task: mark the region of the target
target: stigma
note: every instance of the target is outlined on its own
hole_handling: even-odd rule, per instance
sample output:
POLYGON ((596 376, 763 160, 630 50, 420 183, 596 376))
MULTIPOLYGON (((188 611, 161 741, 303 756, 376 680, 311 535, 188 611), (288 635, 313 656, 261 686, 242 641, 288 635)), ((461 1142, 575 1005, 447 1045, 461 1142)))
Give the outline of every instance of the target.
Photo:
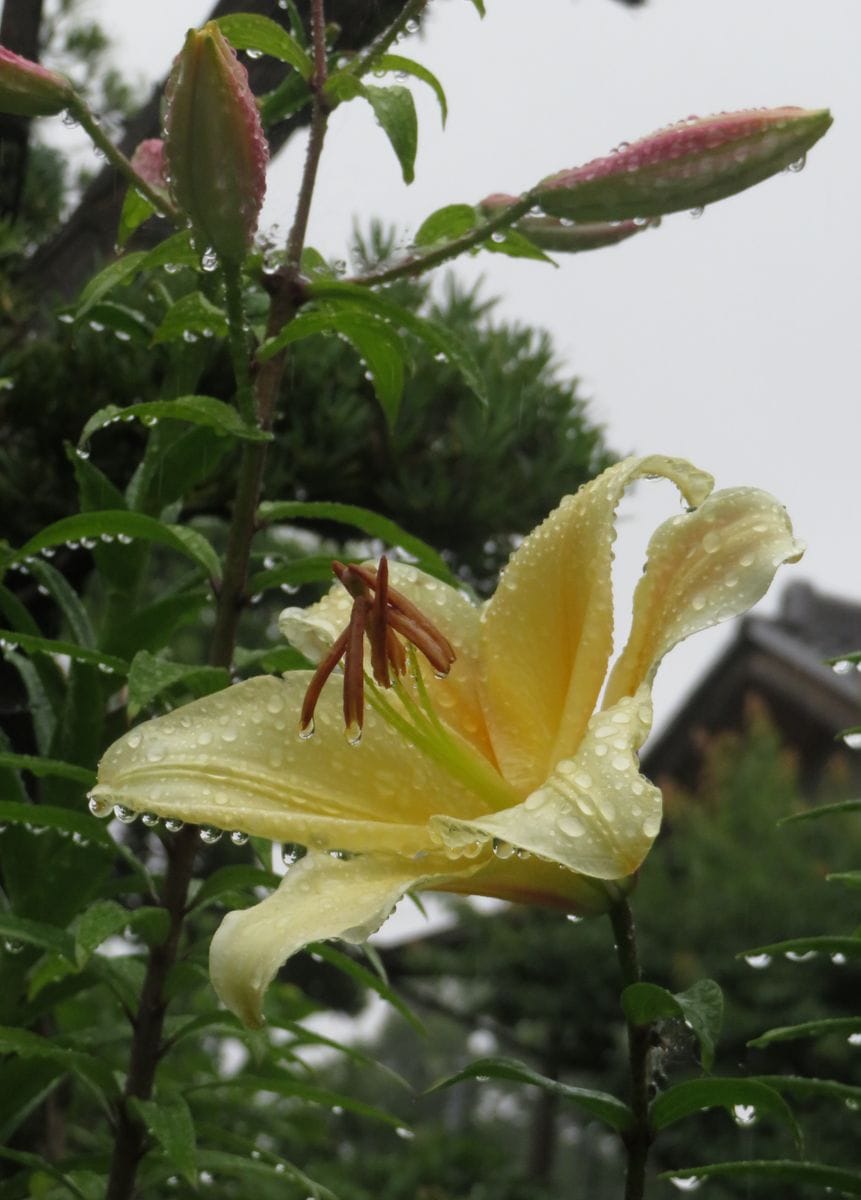
POLYGON ((413 647, 423 655, 438 677, 447 676, 456 658, 450 643, 418 607, 389 585, 388 558, 381 556, 378 567, 332 561, 333 574, 353 599, 348 622, 316 669, 305 694, 300 715, 300 736, 308 737, 313 731, 314 712, 325 683, 338 665, 343 662, 343 713, 348 739, 356 744, 360 739, 364 720, 365 680, 364 651, 366 638, 369 646, 371 673, 376 684, 386 690, 408 670, 407 647, 413 647))

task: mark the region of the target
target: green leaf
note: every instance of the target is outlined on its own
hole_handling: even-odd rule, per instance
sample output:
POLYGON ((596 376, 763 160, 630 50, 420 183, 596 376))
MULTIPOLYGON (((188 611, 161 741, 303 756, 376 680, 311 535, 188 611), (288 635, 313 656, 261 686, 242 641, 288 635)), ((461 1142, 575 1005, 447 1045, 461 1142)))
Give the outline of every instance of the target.
POLYGON ((139 420, 149 426, 153 426, 161 419, 185 422, 210 428, 217 433, 251 441, 271 441, 271 435, 244 423, 235 408, 215 398, 207 396, 188 395, 171 400, 162 400, 136 403, 125 407, 109 405, 99 410, 88 419, 80 436, 79 445, 85 446, 96 431, 121 421, 139 420))
POLYGON ((197 1152, 194 1122, 187 1104, 179 1092, 166 1095, 160 1095, 157 1102, 132 1098, 131 1106, 150 1134, 160 1145, 167 1158, 195 1190, 197 1183, 197 1152))
POLYGON ((276 888, 282 879, 273 872, 249 865, 237 864, 220 868, 207 878, 194 896, 189 911, 201 908, 227 895, 257 887, 276 888))
POLYGON ((829 882, 836 882, 852 888, 861 888, 861 871, 850 871, 848 872, 840 872, 828 874, 825 879, 829 882))
POLYGON ((198 532, 186 526, 168 525, 144 514, 118 510, 82 514, 62 519, 44 528, 15 553, 11 561, 19 562, 45 549, 75 541, 98 539, 104 534, 140 539, 165 545, 191 558, 212 578, 219 578, 221 567, 218 557, 208 541, 198 532))
POLYGON ((373 69, 377 71, 393 71, 398 73, 411 75, 429 85, 436 95, 440 107, 443 128, 447 122, 448 110, 446 96, 443 88, 438 78, 428 69, 412 59, 398 55, 386 54, 373 61, 373 69))
POLYGON ((305 947, 306 951, 335 967, 353 979, 372 990, 388 1003, 418 1032, 424 1035, 426 1031, 421 1021, 398 995, 373 972, 362 966, 343 952, 326 943, 314 942, 305 947))
POLYGON ((319 280, 309 287, 311 298, 318 300, 338 301, 351 306, 358 306, 388 319, 397 327, 402 327, 421 339, 435 354, 447 360, 460 374, 482 404, 487 404, 485 384, 478 365, 465 343, 449 328, 437 322, 421 317, 388 299, 386 295, 371 290, 361 285, 340 281, 319 280))
POLYGON ((42 950, 61 955, 71 963, 74 963, 74 945, 70 936, 64 931, 53 925, 18 916, 10 911, 0 911, 0 937, 6 939, 8 950, 11 943, 13 953, 22 944, 35 946, 42 950))
POLYGON ((466 1080, 502 1079, 532 1085, 566 1100, 620 1132, 626 1131, 633 1123, 633 1115, 627 1105, 611 1094, 567 1085, 541 1075, 522 1063, 505 1058, 480 1058, 455 1074, 435 1082, 427 1091, 432 1092, 466 1080))
MULTIPOLYGON (((41 754, 47 755, 53 743, 59 718, 63 707, 63 696, 58 697, 56 693, 47 689, 40 673, 29 659, 8 649, 4 653, 5 661, 18 672, 27 694, 28 708, 33 725, 37 748, 41 754)), ((2 745, 10 744, 5 738, 2 745)))
MULTIPOLYGON (((252 595, 277 587, 286 587, 294 591, 303 584, 315 582, 332 582, 332 561, 330 557, 320 556, 309 556, 302 558, 288 561, 257 573, 250 578, 248 588, 252 595)), ((345 563, 350 560, 344 559, 345 563)))
POLYGON ((280 674, 292 670, 312 668, 312 664, 298 651, 288 645, 277 645, 255 650, 237 647, 235 658, 236 668, 246 677, 256 673, 280 674))
POLYGON ((255 1092, 268 1091, 288 1098, 297 1097, 309 1102, 331 1109, 343 1109, 397 1128, 403 1128, 404 1124, 401 1119, 376 1106, 366 1103, 347 1094, 318 1086, 299 1079, 282 1070, 272 1070, 263 1075, 242 1074, 227 1080, 214 1080, 195 1086, 189 1090, 224 1088, 255 1092))
POLYGON ((718 1163, 673 1170, 662 1174, 661 1179, 702 1179, 724 1177, 749 1177, 784 1181, 789 1184, 809 1184, 832 1190, 840 1195, 861 1196, 861 1174, 823 1164, 790 1160, 749 1160, 743 1161, 718 1163))
POLYGON ((176 268, 185 266, 197 271, 200 265, 200 256, 193 245, 189 231, 184 229, 177 232, 164 240, 146 254, 141 264, 141 269, 150 270, 161 267, 176 268))
MULTIPOLYGON (((0 800, 0 824, 12 824, 55 829, 71 836, 76 843, 92 842, 113 849, 114 843, 105 825, 88 814, 71 809, 55 806, 0 800)), ((61 764, 71 768, 72 764, 61 764)), ((76 771, 85 769, 74 767, 76 771)), ((87 772, 92 780, 92 772, 87 772)))
POLYGON ((81 320, 95 304, 116 287, 129 283, 143 266, 148 258, 148 251, 138 251, 121 257, 111 263, 91 278, 80 294, 77 305, 76 319, 81 320))
POLYGON ((369 85, 363 85, 362 95, 368 100, 380 125, 388 137, 401 166, 404 182, 408 184, 414 181, 414 166, 418 142, 418 126, 414 100, 411 91, 404 87, 396 86, 381 88, 369 85))
POLYGON ((258 519, 265 524, 300 519, 313 519, 337 522, 357 528, 372 537, 377 538, 393 546, 399 546, 411 556, 422 569, 454 586, 458 586, 458 582, 444 561, 434 549, 420 539, 408 533, 393 521, 362 507, 333 502, 277 501, 264 501, 258 509, 258 519))
POLYGON ((413 245, 420 247, 453 240, 471 231, 479 222, 480 218, 473 206, 466 204, 451 204, 436 210, 427 217, 419 228, 413 240, 413 245))
POLYGON ((639 983, 628 986, 622 993, 622 1006, 628 1020, 636 1025, 644 1025, 656 1020, 671 1018, 681 1018, 688 1024, 700 1043, 703 1067, 708 1071, 713 1064, 715 1046, 723 1021, 723 997, 719 985, 711 980, 700 980, 684 993, 673 994, 665 989, 651 983, 639 983))
MULTIPOLYGON (((0 1157, 28 1168, 37 1175, 40 1173, 54 1180, 78 1200, 90 1200, 90 1196, 83 1192, 71 1178, 48 1161, 44 1156, 0 1146, 0 1157)), ((28 1185, 28 1194, 33 1197, 43 1194, 32 1191, 31 1186, 35 1177, 31 1175, 28 1185)), ((21 1191, 15 1195, 25 1195, 21 1191)))
POLYGON ((513 258, 522 258, 545 262, 555 266, 554 260, 547 255, 526 236, 518 230, 511 228, 496 231, 482 243, 480 248, 490 252, 503 254, 513 258))
POLYGON ((835 1035, 847 1035, 861 1034, 861 1016, 854 1017, 825 1018, 772 1029, 756 1038, 749 1041, 748 1045, 759 1048, 764 1047, 776 1042, 802 1039, 808 1037, 835 1035))
POLYGON ((471 2, 478 13, 480 17, 484 18, 486 14, 484 0, 471 0, 471 2))
POLYGON ((208 299, 202 292, 194 291, 182 296, 170 307, 153 335, 152 340, 155 344, 182 340, 186 340, 186 334, 199 335, 218 338, 226 338, 228 331, 228 321, 225 313, 208 299))
POLYGON ((47 562, 33 561, 26 565, 34 579, 46 589, 60 608, 74 638, 79 645, 91 648, 96 647, 96 636, 88 613, 77 594, 60 571, 47 562))
POLYGON ((771 1113, 789 1126, 796 1144, 800 1149, 802 1142, 801 1132, 789 1107, 779 1093, 760 1081, 748 1079, 722 1078, 706 1078, 685 1081, 660 1094, 650 1105, 651 1126, 656 1130, 662 1129, 694 1113, 717 1107, 724 1107, 734 1116, 752 1118, 758 1113, 771 1113))
POLYGON ((406 1079, 384 1063, 354 1046, 336 1041, 295 1022, 287 1021, 279 1021, 278 1028, 294 1034, 294 1040, 283 1047, 284 1050, 291 1051, 297 1046, 309 1045, 326 1047, 341 1054, 363 1067, 368 1067, 382 1071, 389 1078, 405 1089, 412 1092, 412 1086, 406 1079))
POLYGON ((117 243, 120 247, 124 247, 132 233, 145 221, 157 211, 146 197, 134 187, 130 186, 126 192, 120 216, 117 235, 117 243))
POLYGON ((129 712, 132 717, 175 686, 180 685, 196 698, 221 690, 230 683, 230 675, 226 668, 184 664, 156 657, 143 649, 134 656, 128 675, 128 700, 129 712))
POLYGON ((11 1054, 24 1058, 47 1059, 72 1072, 96 1090, 100 1094, 112 1095, 116 1093, 116 1084, 109 1064, 93 1055, 63 1048, 50 1039, 23 1029, 0 1026, 0 1052, 11 1054))
POLYGON ((95 782, 95 773, 87 768, 74 764, 39 756, 33 756, 2 751, 0 755, 0 766, 8 766, 20 770, 26 770, 38 777, 49 777, 54 776, 71 780, 92 787, 95 782))
POLYGON ((147 649, 154 652, 164 647, 178 628, 194 622, 199 618, 200 611, 209 600, 208 593, 201 591, 183 591, 178 594, 165 597, 144 608, 129 613, 127 619, 116 632, 112 649, 119 650, 131 658, 138 649, 147 649))
POLYGON ((169 919, 166 909, 147 906, 132 910, 127 909, 113 900, 100 900, 93 903, 79 918, 75 931, 75 960, 79 970, 85 966, 96 949, 109 937, 131 930, 138 931, 148 944, 159 944, 168 933, 169 919))
POLYGON ((839 1101, 856 1109, 861 1108, 861 1086, 843 1084, 836 1081, 796 1076, 778 1075, 776 1076, 757 1076, 758 1081, 763 1083, 779 1092, 785 1092, 803 1099, 822 1096, 839 1101))
POLYGON ((206 1150, 198 1153, 198 1167, 202 1170, 207 1170, 216 1176, 235 1176, 240 1182, 242 1190, 255 1179, 266 1181, 280 1188, 283 1180, 291 1180, 298 1184, 303 1194, 311 1200, 337 1200, 335 1194, 325 1187, 316 1183, 291 1163, 268 1152, 258 1152, 262 1157, 256 1159, 244 1154, 240 1155, 222 1151, 206 1150))
POLYGON ((817 819, 824 816, 848 813, 855 813, 861 811, 861 797, 825 805, 820 805, 792 815, 782 819, 779 823, 781 825, 817 819))
POLYGON ((289 64, 307 81, 313 73, 313 62, 297 40, 281 26, 271 19, 261 15, 246 13, 235 13, 218 18, 217 23, 225 37, 236 50, 257 50, 289 64))
POLYGON ((849 936, 826 935, 797 938, 748 950, 736 957, 749 959, 765 955, 774 956, 782 954, 791 955, 808 955, 812 953, 835 954, 842 954, 849 958, 861 957, 861 937, 849 936))
POLYGON ((29 654, 63 655, 71 659, 95 665, 106 673, 125 676, 128 671, 128 664, 122 659, 66 641, 45 638, 11 630, 0 629, 0 650, 20 648, 29 654))
POLYGON ((100 301, 89 309, 88 318, 91 328, 101 330, 106 328, 119 335, 119 340, 128 342, 133 340, 140 344, 148 343, 151 335, 152 325, 141 311, 110 301, 100 301))
POLYGON ((278 336, 266 343, 258 354, 259 361, 266 361, 286 345, 317 333, 339 333, 351 343, 366 363, 372 385, 390 426, 395 422, 403 389, 405 352, 401 339, 386 320, 369 313, 337 310, 301 314, 286 326, 278 336))

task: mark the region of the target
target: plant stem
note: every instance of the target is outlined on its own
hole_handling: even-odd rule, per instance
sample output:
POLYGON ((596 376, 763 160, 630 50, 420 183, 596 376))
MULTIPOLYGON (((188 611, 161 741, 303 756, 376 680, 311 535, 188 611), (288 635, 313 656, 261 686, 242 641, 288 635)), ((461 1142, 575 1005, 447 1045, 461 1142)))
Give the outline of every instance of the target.
MULTIPOLYGON (((630 1104, 634 1119, 633 1126, 623 1137, 627 1158, 627 1167, 624 1200, 644 1200, 646 1163, 652 1139, 649 1121, 649 1055, 652 1033, 652 1025, 637 1025, 627 1021, 630 1077, 630 1104)), ((616 901, 609 914, 615 937, 617 955, 625 988, 642 980, 636 941, 633 915, 626 899, 622 897, 616 901)))
POLYGON ((156 210, 176 224, 180 223, 179 212, 167 196, 155 189, 134 170, 130 161, 103 131, 97 119, 81 96, 77 96, 69 106, 69 112, 81 126, 106 159, 126 180, 128 184, 143 194, 156 210))
POLYGON ((314 55, 314 72, 309 82, 313 94, 311 123, 304 167, 293 224, 288 238, 284 271, 285 278, 294 282, 298 274, 302 251, 304 247, 312 197, 328 122, 329 104, 324 94, 327 72, 325 33, 325 16, 323 0, 312 0, 311 14, 314 55))
POLYGON ((251 376, 249 366, 249 351, 244 313, 242 305, 241 276, 241 269, 234 264, 226 264, 223 270, 229 337, 229 347, 236 385, 236 405, 243 420, 250 426, 254 420, 254 406, 251 376))
POLYGON ((413 278, 450 260, 484 242, 496 231, 506 228, 532 208, 536 201, 533 191, 525 192, 515 203, 504 208, 468 232, 427 251, 410 254, 392 266, 351 278, 348 282, 370 287, 386 284, 405 277, 413 278))
POLYGON ((376 61, 403 32, 407 31, 407 26, 418 18, 427 5, 428 0, 407 0, 399 14, 391 24, 379 34, 361 54, 357 55, 347 69, 350 73, 359 77, 372 69, 376 61))

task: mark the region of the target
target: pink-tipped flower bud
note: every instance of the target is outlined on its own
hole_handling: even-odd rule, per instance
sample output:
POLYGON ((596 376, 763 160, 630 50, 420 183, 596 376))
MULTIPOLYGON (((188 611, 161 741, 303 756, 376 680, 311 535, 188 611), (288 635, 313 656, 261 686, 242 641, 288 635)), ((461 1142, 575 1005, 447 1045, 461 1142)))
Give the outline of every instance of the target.
POLYGON ((0 46, 0 112, 27 117, 56 115, 68 106, 73 97, 73 90, 69 81, 57 73, 0 46))
POLYGON ((164 143, 162 139, 153 138, 142 141, 135 150, 131 159, 131 165, 134 170, 150 187, 166 196, 168 195, 167 168, 164 143))
POLYGON ((201 30, 189 30, 183 49, 177 57, 166 89, 165 146, 171 191, 177 204, 187 216, 201 245, 212 248, 223 262, 240 263, 249 248, 257 225, 265 191, 268 151, 255 98, 249 87, 247 73, 215 22, 208 22, 201 30))
POLYGON ((547 178, 536 188, 536 198, 547 213, 580 221, 601 221, 656 216, 684 209, 697 208, 744 190, 802 159, 808 150, 822 137, 833 121, 828 111, 787 107, 744 111, 682 121, 631 144, 621 146, 613 154, 547 178))

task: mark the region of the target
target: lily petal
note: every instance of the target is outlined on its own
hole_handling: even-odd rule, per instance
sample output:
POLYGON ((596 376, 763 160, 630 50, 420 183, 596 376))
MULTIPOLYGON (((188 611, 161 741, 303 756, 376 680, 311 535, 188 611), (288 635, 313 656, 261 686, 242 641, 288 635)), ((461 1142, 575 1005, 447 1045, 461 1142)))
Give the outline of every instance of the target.
POLYGON ((485 609, 481 631, 482 697, 494 750, 503 775, 523 793, 532 792, 550 775, 557 762, 574 755, 597 701, 612 648, 612 602, 611 569, 615 511, 626 488, 640 476, 662 476, 674 482, 690 505, 701 504, 713 486, 712 477, 680 459, 653 456, 623 460, 568 498, 521 544, 501 576, 499 587, 485 609))
POLYGON ((650 542, 645 570, 635 593, 631 635, 611 674, 604 699, 605 708, 637 690, 643 681, 651 682, 662 658, 671 648, 690 635, 746 611, 765 594, 779 565, 800 559, 804 545, 795 539, 786 511, 771 495, 753 488, 737 488, 714 493, 696 511, 670 519, 658 528, 650 542))
POLYGON ((263 1023, 262 1006, 263 995, 282 963, 307 943, 337 937, 352 943, 362 942, 383 923, 405 891, 422 883, 424 876, 413 863, 387 857, 363 855, 345 862, 323 854, 309 854, 289 869, 277 890, 256 906, 227 914, 217 932, 210 949, 210 971, 213 984, 221 1000, 248 1026, 258 1027, 263 1023))
MULTIPOLYGON (((495 762, 480 699, 478 663, 481 609, 462 592, 408 564, 389 562, 389 582, 420 609, 452 645, 457 659, 445 679, 436 678, 431 667, 419 656, 419 661, 430 698, 439 716, 491 761, 495 762)), ((324 656, 348 621, 352 600, 340 583, 318 602, 306 608, 288 607, 279 617, 279 626, 286 639, 312 661, 317 662, 324 656)))
POLYGON ((110 748, 102 760, 97 795, 137 810, 280 840, 354 852, 375 851, 411 856, 432 846, 427 827, 428 817, 441 809, 472 816, 485 806, 433 759, 418 752, 375 713, 368 712, 362 746, 352 746, 345 740, 338 692, 325 690, 317 709, 317 736, 305 741, 297 736, 301 700, 310 678, 309 672, 291 672, 283 678, 257 677, 200 700, 132 730, 110 748))
POLYGON ((559 762, 547 780, 520 804, 487 817, 463 822, 439 816, 431 823, 445 845, 455 851, 477 835, 496 838, 581 874, 600 879, 622 879, 635 871, 645 857, 661 825, 661 792, 641 774, 636 753, 651 729, 652 713, 650 690, 645 684, 634 697, 623 697, 612 709, 594 715, 574 757, 559 762))

